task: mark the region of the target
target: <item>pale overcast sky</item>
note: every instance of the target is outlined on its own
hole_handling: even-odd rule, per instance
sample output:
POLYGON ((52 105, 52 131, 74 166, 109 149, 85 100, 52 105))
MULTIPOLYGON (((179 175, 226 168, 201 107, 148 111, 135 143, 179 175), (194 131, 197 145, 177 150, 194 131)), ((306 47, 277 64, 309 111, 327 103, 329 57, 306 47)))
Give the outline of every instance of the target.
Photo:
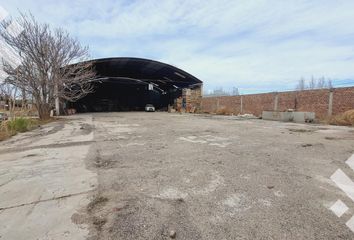
POLYGON ((210 0, 195 1, 127 0, 123 1, 105 0, 86 1, 80 0, 62 0, 58 1, 38 0, 0 0, 0 4, 13 16, 17 16, 17 10, 30 11, 41 21, 47 22, 53 26, 63 27, 84 44, 89 45, 92 58, 117 57, 139 57, 157 60, 177 66, 203 80, 206 91, 219 87, 230 89, 235 86, 239 88, 241 93, 248 93, 287 90, 293 89, 301 77, 307 78, 324 76, 333 79, 334 84, 338 86, 354 85, 354 1, 328 0, 309 1, 292 0, 256 1, 250 0, 236 1, 210 0))

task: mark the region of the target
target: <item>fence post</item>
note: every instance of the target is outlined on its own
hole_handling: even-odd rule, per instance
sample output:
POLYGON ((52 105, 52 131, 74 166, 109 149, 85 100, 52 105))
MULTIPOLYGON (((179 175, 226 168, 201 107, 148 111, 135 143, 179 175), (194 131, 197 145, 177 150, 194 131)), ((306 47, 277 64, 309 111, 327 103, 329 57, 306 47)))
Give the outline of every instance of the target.
POLYGON ((240 105, 240 114, 243 114, 243 97, 241 94, 240 105))
POLYGON ((275 92, 274 105, 274 111, 278 111, 278 94, 279 93, 275 92))
POLYGON ((333 108, 333 89, 330 89, 329 93, 329 97, 328 110, 328 116, 332 116, 333 108))

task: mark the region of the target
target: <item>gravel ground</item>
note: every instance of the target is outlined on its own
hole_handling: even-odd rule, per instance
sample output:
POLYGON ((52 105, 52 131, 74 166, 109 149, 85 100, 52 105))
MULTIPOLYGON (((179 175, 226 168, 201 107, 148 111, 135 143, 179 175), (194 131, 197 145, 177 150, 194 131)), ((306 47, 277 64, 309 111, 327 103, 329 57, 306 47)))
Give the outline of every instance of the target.
POLYGON ((36 130, 16 136, 0 144, 0 240, 49 239, 53 240, 72 239, 106 240, 113 239, 221 239, 354 239, 354 234, 345 224, 353 216, 354 203, 330 180, 330 176, 339 168, 354 180, 354 173, 345 162, 354 154, 354 128, 276 122, 223 116, 159 113, 130 112, 126 113, 108 113, 78 114, 44 126, 36 130), (329 209, 339 198, 350 208, 340 219, 329 209))
POLYGON ((85 163, 91 171, 97 172, 98 186, 89 206, 76 214, 76 219, 90 225, 90 239, 286 239, 354 239, 354 235, 345 224, 353 214, 354 203, 328 179, 339 167, 353 178, 354 174, 344 162, 354 153, 354 132, 352 128, 317 125, 308 125, 256 120, 240 120, 234 117, 157 113, 103 113, 93 114, 93 126, 94 142, 85 163), (340 219, 328 209, 338 199, 342 199, 350 209, 340 219))

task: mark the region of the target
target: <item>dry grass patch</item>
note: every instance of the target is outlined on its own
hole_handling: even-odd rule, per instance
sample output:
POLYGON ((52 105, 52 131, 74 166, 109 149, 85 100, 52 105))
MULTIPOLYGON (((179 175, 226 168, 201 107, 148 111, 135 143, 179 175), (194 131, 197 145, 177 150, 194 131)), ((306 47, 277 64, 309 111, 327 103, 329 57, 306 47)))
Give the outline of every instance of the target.
POLYGON ((219 109, 216 111, 216 114, 221 115, 232 115, 233 113, 234 112, 230 109, 226 107, 223 107, 219 109))
POLYGON ((342 114, 335 116, 330 119, 329 120, 329 124, 335 125, 350 126, 354 126, 354 109, 352 110, 347 111, 342 114))
POLYGON ((11 120, 3 121, 0 124, 0 141, 6 140, 7 139, 15 135, 20 132, 24 132, 32 130, 40 126, 41 125, 46 124, 52 122, 56 120, 57 119, 53 118, 46 120, 44 120, 36 119, 32 118, 19 117, 11 120))

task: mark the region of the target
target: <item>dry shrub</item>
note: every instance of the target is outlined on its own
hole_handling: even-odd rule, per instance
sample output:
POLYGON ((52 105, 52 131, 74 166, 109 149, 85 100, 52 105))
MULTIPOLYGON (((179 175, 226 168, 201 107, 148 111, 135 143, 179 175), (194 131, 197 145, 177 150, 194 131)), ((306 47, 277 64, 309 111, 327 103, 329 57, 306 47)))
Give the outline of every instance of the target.
POLYGON ((31 121, 30 119, 22 118, 15 118, 17 119, 2 121, 0 125, 0 141, 4 140, 12 136, 17 134, 19 132, 25 132, 29 130, 30 130, 31 125, 31 121))
POLYGON ((226 107, 223 107, 219 109, 216 111, 216 114, 221 115, 232 115, 233 113, 234 112, 230 109, 226 107))
POLYGON ((10 130, 9 130, 7 121, 4 121, 0 122, 0 141, 4 140, 10 137, 15 134, 13 134, 10 130))
POLYGON ((51 118, 47 120, 32 119, 32 118, 19 117, 11 120, 8 120, 0 122, 0 141, 6 140, 7 139, 12 136, 15 135, 20 132, 24 132, 32 130, 40 125, 49 123, 56 120, 55 118, 51 118))
POLYGON ((10 114, 8 111, 8 115, 14 115, 12 116, 19 117, 29 117, 38 116, 38 111, 34 108, 26 109, 28 108, 23 109, 21 108, 17 108, 12 112, 14 113, 10 114))
POLYGON ((329 121, 330 124, 336 125, 353 126, 354 126, 354 108, 353 110, 349 110, 345 112, 342 114, 332 117, 329 121))

